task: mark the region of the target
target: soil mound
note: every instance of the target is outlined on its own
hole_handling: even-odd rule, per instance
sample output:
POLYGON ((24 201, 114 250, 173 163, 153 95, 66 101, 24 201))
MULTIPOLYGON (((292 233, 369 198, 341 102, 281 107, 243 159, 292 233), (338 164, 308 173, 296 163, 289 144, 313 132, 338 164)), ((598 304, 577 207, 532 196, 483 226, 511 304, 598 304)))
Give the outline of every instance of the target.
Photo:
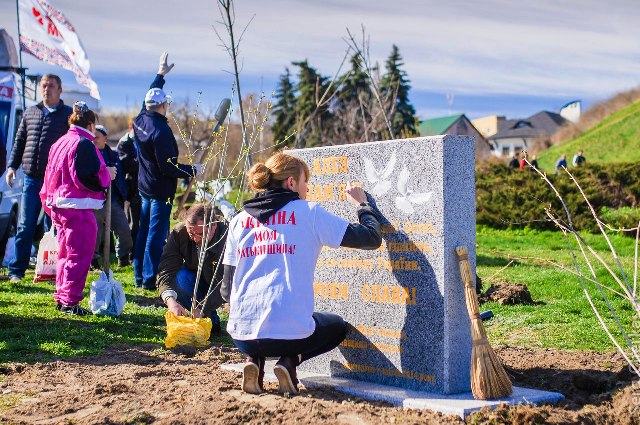
POLYGON ((491 301, 495 301, 502 305, 531 304, 535 304, 528 289, 527 285, 521 284, 517 284, 506 282, 501 282, 503 283, 492 284, 486 292, 480 295, 479 299, 480 303, 483 303, 491 301))

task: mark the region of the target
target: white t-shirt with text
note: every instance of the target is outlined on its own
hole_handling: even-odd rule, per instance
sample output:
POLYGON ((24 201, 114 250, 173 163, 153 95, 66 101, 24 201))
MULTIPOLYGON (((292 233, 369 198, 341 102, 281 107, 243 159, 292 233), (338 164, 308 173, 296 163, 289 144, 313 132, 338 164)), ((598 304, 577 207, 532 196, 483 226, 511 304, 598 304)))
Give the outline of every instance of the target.
POLYGON ((316 262, 323 245, 339 248, 349 222, 330 213, 316 203, 302 200, 296 200, 288 203, 263 224, 243 210, 230 221, 223 264, 236 267, 230 297, 230 313, 227 329, 232 338, 240 340, 268 339, 301 339, 310 336, 316 328, 312 316, 314 309, 313 279, 316 262))

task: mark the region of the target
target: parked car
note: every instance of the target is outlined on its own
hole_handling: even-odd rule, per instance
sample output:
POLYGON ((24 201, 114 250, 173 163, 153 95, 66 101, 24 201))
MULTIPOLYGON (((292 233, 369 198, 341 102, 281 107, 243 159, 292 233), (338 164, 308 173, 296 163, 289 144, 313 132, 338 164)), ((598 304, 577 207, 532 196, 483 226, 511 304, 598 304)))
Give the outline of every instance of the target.
MULTIPOLYGON (((0 138, 5 140, 5 148, 8 156, 13 146, 16 132, 23 114, 22 98, 20 94, 20 77, 12 71, 0 71, 0 131, 4 137, 0 138)), ((0 257, 4 257, 7 241, 10 237, 15 235, 17 225, 19 206, 23 182, 23 172, 21 168, 17 171, 17 177, 11 189, 7 184, 5 179, 6 168, 0 179, 0 257)))

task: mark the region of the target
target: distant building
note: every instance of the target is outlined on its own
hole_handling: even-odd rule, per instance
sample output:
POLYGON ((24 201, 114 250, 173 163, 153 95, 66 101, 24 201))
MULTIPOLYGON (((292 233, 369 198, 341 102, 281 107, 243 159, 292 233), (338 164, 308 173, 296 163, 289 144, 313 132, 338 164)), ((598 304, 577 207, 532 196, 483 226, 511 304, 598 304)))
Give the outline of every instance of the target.
POLYGON ((560 115, 564 118, 574 123, 578 122, 580 118, 581 114, 581 100, 575 100, 564 105, 560 110, 560 115))
POLYGON ((498 129, 501 122, 505 121, 505 116, 492 115, 472 120, 471 122, 478 131, 486 138, 495 134, 498 132, 498 129))
POLYGON ((499 128, 497 133, 487 138, 493 150, 494 155, 500 157, 512 156, 516 152, 530 148, 534 142, 539 141, 545 142, 550 140, 552 135, 564 124, 569 121, 559 114, 546 111, 542 111, 530 117, 523 119, 504 120, 499 123, 499 128))
POLYGON ((463 114, 424 120, 420 122, 419 131, 421 136, 446 135, 460 135, 473 136, 475 139, 475 144, 476 160, 483 160, 488 158, 491 153, 491 147, 486 139, 476 128, 464 114, 463 114))

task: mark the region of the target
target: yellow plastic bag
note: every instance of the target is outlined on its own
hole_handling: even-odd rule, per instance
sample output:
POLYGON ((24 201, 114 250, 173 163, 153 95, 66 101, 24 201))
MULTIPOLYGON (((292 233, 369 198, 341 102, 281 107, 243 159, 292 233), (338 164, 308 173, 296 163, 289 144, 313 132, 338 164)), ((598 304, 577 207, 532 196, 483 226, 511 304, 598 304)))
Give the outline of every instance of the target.
POLYGON ((212 322, 210 318, 192 318, 184 316, 177 316, 168 310, 165 316, 167 327, 167 336, 165 342, 166 348, 172 348, 178 345, 189 345, 197 347, 203 347, 207 345, 210 337, 212 326, 212 322))

